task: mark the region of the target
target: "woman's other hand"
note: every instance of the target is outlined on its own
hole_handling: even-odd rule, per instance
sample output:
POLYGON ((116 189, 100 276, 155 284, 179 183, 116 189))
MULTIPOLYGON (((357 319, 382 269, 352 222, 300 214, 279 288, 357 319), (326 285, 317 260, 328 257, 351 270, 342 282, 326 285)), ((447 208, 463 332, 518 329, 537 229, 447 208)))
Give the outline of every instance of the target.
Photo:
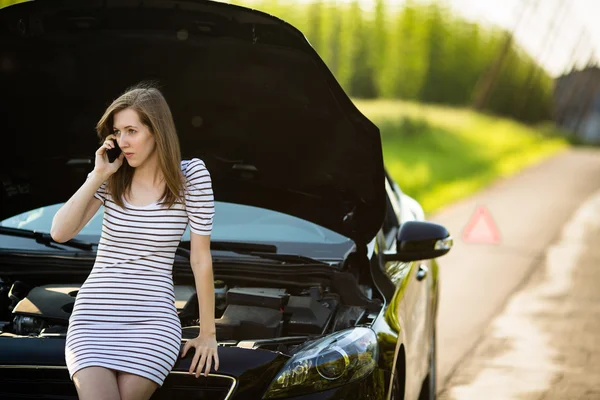
POLYGON ((115 147, 113 140, 117 140, 116 139, 115 135, 111 134, 106 137, 104 142, 100 148, 96 151, 95 156, 95 166, 94 170, 106 179, 116 172, 121 166, 123 162, 124 154, 122 151, 112 164, 108 160, 108 156, 106 155, 106 151, 115 147))
POLYGON ((189 374, 194 374, 195 369, 195 376, 198 377, 202 372, 203 367, 206 365, 204 376, 208 376, 214 361, 214 367, 215 371, 218 370, 219 362, 216 337, 213 335, 203 336, 201 335, 193 339, 187 341, 184 346, 181 357, 184 358, 187 352, 190 348, 195 348, 195 353, 189 369, 189 374))

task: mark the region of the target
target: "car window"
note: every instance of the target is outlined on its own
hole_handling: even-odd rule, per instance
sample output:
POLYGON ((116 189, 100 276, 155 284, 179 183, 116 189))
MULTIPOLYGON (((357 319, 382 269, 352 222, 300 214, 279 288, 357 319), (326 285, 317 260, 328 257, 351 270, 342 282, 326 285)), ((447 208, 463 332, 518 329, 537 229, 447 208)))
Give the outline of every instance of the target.
POLYGON ((396 198, 391 187, 386 178, 386 215, 384 221, 383 227, 382 227, 384 234, 386 242, 386 247, 389 248, 394 241, 396 236, 399 219, 399 213, 398 215, 399 207, 396 198))
MULTIPOLYGON (((314 243, 325 244, 336 244, 349 243, 350 239, 333 231, 297 217, 274 211, 251 206, 217 201, 215 205, 215 214, 211 239, 219 241, 270 242, 314 243)), ((62 205, 61 203, 32 210, 12 217, 0 222, 1 226, 12 227, 49 233, 54 215, 62 205)), ((102 205, 99 210, 83 228, 78 235, 85 235, 100 236, 104 212, 104 208, 102 205)), ((190 231, 188 226, 182 238, 183 241, 190 240, 190 231)))
POLYGON ((393 198, 400 203, 400 200, 402 192, 399 186, 398 185, 392 178, 386 170, 385 178, 386 182, 386 185, 389 185, 389 188, 393 194, 393 198))

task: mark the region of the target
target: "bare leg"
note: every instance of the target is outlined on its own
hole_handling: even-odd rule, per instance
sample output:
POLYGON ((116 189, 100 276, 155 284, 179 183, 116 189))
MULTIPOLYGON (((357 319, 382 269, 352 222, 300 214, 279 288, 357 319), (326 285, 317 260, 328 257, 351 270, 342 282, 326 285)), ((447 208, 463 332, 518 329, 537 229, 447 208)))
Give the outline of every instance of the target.
POLYGON ((122 400, 148 400, 159 386, 153 381, 141 376, 124 372, 118 372, 117 380, 118 382, 118 389, 122 400))
POLYGON ((80 400, 120 400, 119 390, 115 371, 101 367, 87 367, 76 372, 73 378, 78 394, 80 400))

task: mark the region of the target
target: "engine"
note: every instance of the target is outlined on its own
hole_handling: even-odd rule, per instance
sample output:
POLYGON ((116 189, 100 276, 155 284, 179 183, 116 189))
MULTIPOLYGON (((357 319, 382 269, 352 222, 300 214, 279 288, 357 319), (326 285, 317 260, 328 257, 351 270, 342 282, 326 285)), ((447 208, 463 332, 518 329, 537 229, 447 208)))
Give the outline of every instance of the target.
MULTIPOLYGON (((269 288, 238 286, 228 287, 224 281, 215 281, 215 322, 218 341, 233 341, 275 338, 285 336, 300 336, 319 335, 325 332, 333 321, 340 300, 336 294, 325 291, 318 287, 291 292, 284 288, 269 288)), ((0 319, 0 326, 3 335, 36 336, 65 336, 69 320, 80 286, 76 284, 50 284, 31 287, 24 282, 15 281, 8 291, 6 287, 0 293, 6 306, 0 319)), ((185 285, 175 285, 175 303, 182 325, 184 338, 191 338, 197 336, 200 328, 198 301, 194 286, 185 285)))

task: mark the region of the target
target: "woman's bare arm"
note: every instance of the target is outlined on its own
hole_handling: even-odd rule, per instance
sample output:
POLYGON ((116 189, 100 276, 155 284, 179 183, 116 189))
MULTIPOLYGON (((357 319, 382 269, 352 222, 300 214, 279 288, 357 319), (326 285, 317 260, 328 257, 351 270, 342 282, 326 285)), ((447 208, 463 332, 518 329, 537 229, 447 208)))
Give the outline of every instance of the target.
POLYGON ((219 362, 217 347, 214 311, 214 283, 212 262, 212 258, 210 250, 210 235, 199 235, 191 232, 191 238, 190 249, 191 247, 190 261, 194 276, 199 306, 200 328, 199 336, 191 340, 187 341, 182 352, 182 357, 184 357, 188 350, 193 347, 195 348, 195 354, 189 368, 189 374, 194 373, 197 377, 201 374, 208 375, 213 365, 215 370, 218 370, 219 362))
POLYGON ((95 167, 90 176, 86 181, 77 191, 57 212, 54 216, 50 233, 53 239, 58 242, 65 242, 76 236, 98 210, 102 202, 95 198, 94 194, 100 187, 122 164, 124 155, 122 153, 113 163, 109 163, 105 154, 106 150, 115 147, 112 139, 116 139, 114 135, 108 135, 103 145, 95 152, 95 167))
POLYGON ((190 263, 193 271, 198 298, 200 314, 200 335, 215 336, 216 332, 215 328, 214 307, 215 296, 214 291, 214 282, 212 260, 210 248, 210 235, 197 235, 191 231, 190 254, 190 263))
POLYGON ((104 181, 102 176, 92 172, 91 176, 64 205, 58 210, 53 219, 50 233, 53 239, 58 242, 65 242, 76 236, 98 210, 102 202, 93 196, 104 181))

